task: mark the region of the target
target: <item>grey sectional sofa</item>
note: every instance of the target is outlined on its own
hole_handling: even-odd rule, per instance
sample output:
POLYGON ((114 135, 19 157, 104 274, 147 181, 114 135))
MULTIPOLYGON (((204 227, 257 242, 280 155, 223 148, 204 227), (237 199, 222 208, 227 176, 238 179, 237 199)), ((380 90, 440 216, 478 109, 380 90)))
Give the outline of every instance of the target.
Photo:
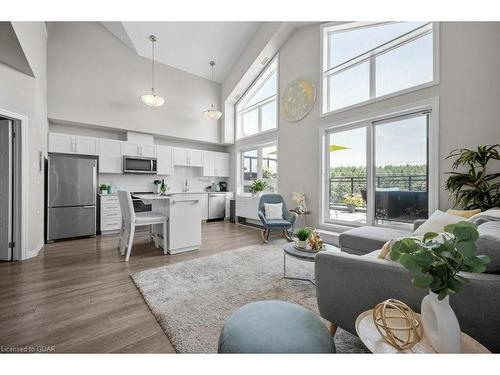
MULTIPOLYGON (((335 326, 339 326, 355 334, 355 321, 359 314, 374 307, 378 303, 390 298, 395 298, 403 301, 416 311, 420 313, 420 303, 427 291, 412 286, 410 273, 398 263, 377 258, 376 253, 368 254, 368 246, 373 250, 381 247, 385 242, 377 232, 370 232, 372 245, 367 245, 368 240, 360 244, 354 243, 352 238, 343 242, 344 248, 348 245, 356 254, 328 252, 317 254, 315 264, 315 273, 317 288, 317 298, 320 314, 335 326)), ((493 352, 500 353, 500 222, 487 222, 478 226, 480 237, 477 242, 478 254, 488 254, 493 260, 485 274, 463 274, 469 281, 462 293, 451 296, 450 301, 464 332, 476 339, 493 352)))

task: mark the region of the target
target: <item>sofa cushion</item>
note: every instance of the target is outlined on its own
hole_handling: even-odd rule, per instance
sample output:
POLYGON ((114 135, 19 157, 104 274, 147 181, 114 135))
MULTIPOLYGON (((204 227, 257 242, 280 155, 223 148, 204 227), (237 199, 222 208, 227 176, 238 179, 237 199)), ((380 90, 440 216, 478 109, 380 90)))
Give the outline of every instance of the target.
POLYGON ((491 262, 486 265, 486 273, 491 273, 500 274, 500 221, 489 221, 478 226, 479 237, 476 243, 478 255, 486 255, 491 258, 491 262))
POLYGON ((339 237, 339 244, 342 251, 344 251, 355 254, 365 254, 382 248, 386 242, 394 238, 404 237, 413 235, 410 231, 389 228, 370 226, 363 226, 365 227, 354 228, 340 234, 339 237))
POLYGON ((465 220, 463 217, 455 215, 450 214, 439 210, 436 210, 429 218, 414 231, 414 234, 419 235, 423 235, 429 232, 442 233, 444 232, 444 228, 448 225, 457 223, 465 220))

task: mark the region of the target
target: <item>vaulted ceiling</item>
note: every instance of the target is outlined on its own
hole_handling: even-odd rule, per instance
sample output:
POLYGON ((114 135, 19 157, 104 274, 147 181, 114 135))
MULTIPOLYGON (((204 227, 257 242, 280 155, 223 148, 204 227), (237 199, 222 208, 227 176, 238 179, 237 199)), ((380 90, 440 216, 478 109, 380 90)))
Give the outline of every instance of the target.
POLYGON ((211 78, 210 60, 216 61, 214 73, 214 81, 221 83, 229 72, 231 68, 247 45, 262 22, 114 22, 103 22, 102 24, 112 33, 140 55, 146 58, 151 58, 151 43, 148 38, 152 33, 158 38, 155 47, 155 59, 159 62, 207 79, 211 78))

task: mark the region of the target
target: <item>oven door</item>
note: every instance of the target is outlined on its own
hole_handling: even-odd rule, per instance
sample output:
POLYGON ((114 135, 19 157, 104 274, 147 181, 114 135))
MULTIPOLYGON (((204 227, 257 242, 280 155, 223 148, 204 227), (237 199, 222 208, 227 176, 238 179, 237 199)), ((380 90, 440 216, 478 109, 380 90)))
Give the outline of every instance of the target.
POLYGON ((123 172, 126 173, 152 174, 157 174, 157 162, 156 158, 145 157, 127 156, 123 156, 123 172))

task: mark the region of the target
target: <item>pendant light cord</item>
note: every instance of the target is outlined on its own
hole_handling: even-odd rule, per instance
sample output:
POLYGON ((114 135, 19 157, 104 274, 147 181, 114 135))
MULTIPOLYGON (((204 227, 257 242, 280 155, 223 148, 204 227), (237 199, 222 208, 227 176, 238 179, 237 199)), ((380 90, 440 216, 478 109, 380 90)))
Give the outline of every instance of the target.
POLYGON ((155 37, 151 38, 152 44, 152 91, 154 97, 154 91, 155 71, 155 59, 154 50, 155 37))

